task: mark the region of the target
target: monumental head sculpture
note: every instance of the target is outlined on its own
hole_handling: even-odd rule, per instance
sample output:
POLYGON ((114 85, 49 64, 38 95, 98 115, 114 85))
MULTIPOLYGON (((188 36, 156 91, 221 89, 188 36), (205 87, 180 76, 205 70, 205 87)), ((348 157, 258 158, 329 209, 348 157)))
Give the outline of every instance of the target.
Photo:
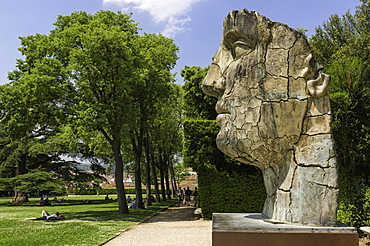
POLYGON ((243 163, 256 166, 262 170, 267 196, 262 213, 265 219, 277 222, 316 225, 334 225, 336 221, 337 198, 338 192, 336 159, 330 125, 331 115, 328 92, 330 77, 322 72, 322 68, 314 61, 312 52, 304 35, 284 24, 272 21, 254 11, 245 10, 231 11, 225 19, 223 25, 223 32, 221 45, 214 58, 202 86, 204 93, 218 98, 216 109, 218 115, 216 121, 221 128, 216 140, 218 148, 226 154, 243 163))

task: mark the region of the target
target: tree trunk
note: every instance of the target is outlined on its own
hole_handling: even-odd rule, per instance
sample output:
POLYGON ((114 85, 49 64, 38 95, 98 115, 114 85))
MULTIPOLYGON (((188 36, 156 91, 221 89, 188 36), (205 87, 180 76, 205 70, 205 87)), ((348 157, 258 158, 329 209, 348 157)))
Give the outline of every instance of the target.
POLYGON ((127 204, 125 191, 123 181, 123 164, 120 146, 120 141, 119 136, 113 136, 112 147, 114 154, 115 162, 116 166, 115 173, 115 178, 116 188, 118 196, 119 213, 124 214, 129 214, 129 212, 127 204))
POLYGON ((139 160, 135 160, 135 184, 136 196, 137 204, 136 208, 141 208, 143 207, 142 196, 142 192, 141 175, 141 167, 140 162, 139 160))
POLYGON ((166 197, 165 179, 165 174, 163 168, 160 169, 161 186, 161 190, 162 200, 165 201, 167 200, 166 197))
POLYGON ((155 190, 156 199, 159 204, 161 201, 161 199, 159 189, 157 174, 157 171, 155 165, 154 158, 151 163, 152 167, 152 169, 151 167, 154 182, 155 190))
MULTIPOLYGON (((23 153, 21 153, 19 157, 18 155, 17 161, 17 165, 15 173, 16 177, 17 176, 24 174, 25 174, 28 172, 27 167, 27 155, 23 153)), ((14 190, 15 194, 15 195, 11 203, 25 203, 29 201, 27 196, 26 193, 14 190)))
POLYGON ((143 140, 142 133, 138 134, 137 134, 136 139, 137 137, 137 143, 136 145, 135 136, 136 134, 134 134, 131 140, 134 154, 134 158, 135 180, 136 200, 137 203, 136 208, 142 208, 143 206, 142 188, 141 175, 141 162, 142 148, 142 144, 143 140))
POLYGON ((174 179, 173 178, 172 174, 170 179, 171 179, 172 192, 172 196, 175 197, 176 196, 177 186, 177 185, 174 179))
POLYGON ((25 193, 21 192, 15 191, 15 195, 13 199, 12 198, 11 203, 25 203, 29 201, 28 198, 25 193))
POLYGON ((121 152, 121 130, 114 125, 113 124, 112 131, 112 138, 110 137, 106 131, 102 127, 99 129, 106 139, 110 144, 114 155, 115 165, 116 166, 115 171, 115 179, 116 189, 118 197, 119 213, 125 214, 129 214, 124 186, 123 181, 123 162, 121 152))
POLYGON ((147 199, 146 200, 146 204, 147 206, 151 206, 152 205, 151 192, 151 183, 150 166, 151 168, 150 161, 152 160, 150 160, 149 135, 147 131, 146 132, 145 140, 144 142, 145 146, 145 150, 146 168, 146 195, 147 199))
POLYGON ((173 165, 170 165, 169 169, 170 167, 171 180, 172 180, 171 184, 172 182, 173 193, 172 193, 175 198, 176 196, 176 191, 178 190, 177 185, 177 184, 174 172, 173 165))
POLYGON ((167 199, 171 199, 171 189, 169 179, 168 169, 166 173, 165 171, 165 180, 167 189, 166 190, 167 195, 167 199))

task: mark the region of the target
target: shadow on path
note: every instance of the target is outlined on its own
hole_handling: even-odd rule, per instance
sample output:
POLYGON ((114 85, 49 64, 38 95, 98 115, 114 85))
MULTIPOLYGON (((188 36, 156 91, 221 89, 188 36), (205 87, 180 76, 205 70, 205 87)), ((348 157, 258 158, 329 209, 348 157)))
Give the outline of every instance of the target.
POLYGON ((191 206, 179 205, 181 206, 175 205, 139 224, 125 231, 116 237, 102 245, 109 246, 151 246, 155 245, 166 246, 182 245, 191 246, 211 246, 212 225, 210 220, 198 219, 198 215, 194 215, 195 208, 191 206))
POLYGON ((180 205, 180 206, 176 205, 171 207, 170 207, 164 211, 159 213, 156 215, 143 222, 144 223, 168 222, 181 221, 193 221, 198 219, 198 217, 194 214, 195 208, 191 206, 180 205))

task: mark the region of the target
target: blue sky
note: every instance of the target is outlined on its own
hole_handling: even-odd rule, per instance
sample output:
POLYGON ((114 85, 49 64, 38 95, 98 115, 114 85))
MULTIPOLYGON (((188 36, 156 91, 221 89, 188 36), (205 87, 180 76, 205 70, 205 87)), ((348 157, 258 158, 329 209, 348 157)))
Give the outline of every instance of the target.
MULTIPOLYGON (((179 73, 184 66, 198 66, 205 67, 209 65, 220 44, 223 20, 230 10, 246 9, 256 11, 274 21, 285 23, 294 28, 304 28, 309 30, 307 34, 311 36, 317 26, 321 25, 333 14, 343 15, 347 10, 354 12, 356 6, 360 5, 359 0, 218 0, 1 0, 0 11, 0 84, 8 83, 7 73, 15 69, 16 60, 22 56, 17 49, 21 46, 18 38, 38 33, 47 34, 53 29, 53 25, 58 15, 68 15, 76 11, 85 11, 92 14, 100 10, 122 11, 126 13, 133 13, 133 18, 146 33, 161 33, 173 39, 180 49, 178 56, 180 57, 173 72, 179 73)), ((183 84, 182 78, 178 74, 177 83, 183 84)))

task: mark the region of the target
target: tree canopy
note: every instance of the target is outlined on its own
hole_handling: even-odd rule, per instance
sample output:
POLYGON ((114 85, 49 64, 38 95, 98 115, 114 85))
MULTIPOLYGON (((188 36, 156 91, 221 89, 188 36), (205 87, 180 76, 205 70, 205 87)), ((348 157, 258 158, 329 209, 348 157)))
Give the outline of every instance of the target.
POLYGON ((138 25, 131 19, 131 15, 106 11, 100 11, 95 14, 89 14, 85 12, 75 12, 68 16, 59 16, 54 24, 55 28, 47 35, 38 34, 21 38, 21 51, 25 58, 17 61, 17 69, 10 74, 11 83, 3 87, 4 95, 1 99, 7 102, 4 108, 3 128, 12 139, 19 141, 28 136, 42 131, 44 138, 38 140, 59 148, 54 150, 55 155, 83 152, 84 156, 104 160, 104 153, 108 159, 113 157, 115 165, 115 179, 119 199, 119 212, 128 213, 123 182, 122 144, 134 133, 142 130, 143 125, 137 123, 152 118, 157 110, 156 106, 161 99, 168 97, 172 86, 173 76, 170 72, 176 62, 178 49, 172 40, 160 35, 150 34, 138 35, 138 25), (22 91, 21 97, 16 95, 22 91), (108 143, 110 150, 105 147, 108 143))

